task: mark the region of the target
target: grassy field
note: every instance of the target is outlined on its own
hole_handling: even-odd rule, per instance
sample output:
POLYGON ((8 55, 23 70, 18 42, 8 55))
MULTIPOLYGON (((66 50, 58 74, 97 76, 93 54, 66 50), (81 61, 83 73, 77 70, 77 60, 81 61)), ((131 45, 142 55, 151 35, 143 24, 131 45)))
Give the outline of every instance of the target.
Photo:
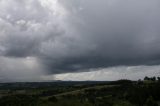
POLYGON ((53 82, 25 83, 1 83, 0 86, 0 106, 160 106, 160 82, 157 80, 151 81, 153 80, 138 81, 122 80, 118 80, 120 81, 106 82, 95 82, 97 81, 89 82, 91 81, 83 82, 69 82, 71 81, 65 82, 61 81, 57 82, 53 82))

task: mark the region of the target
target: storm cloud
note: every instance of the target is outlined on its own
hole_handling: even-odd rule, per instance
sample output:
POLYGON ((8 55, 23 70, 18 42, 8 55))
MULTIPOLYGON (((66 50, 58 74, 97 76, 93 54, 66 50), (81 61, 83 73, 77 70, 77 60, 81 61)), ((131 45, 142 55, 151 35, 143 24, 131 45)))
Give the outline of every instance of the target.
MULTIPOLYGON (((42 74, 55 74, 73 72, 91 71, 110 67, 127 66, 125 67, 147 65, 145 66, 159 65, 160 63, 160 1, 156 0, 142 0, 138 1, 128 0, 127 1, 121 0, 91 0, 93 1, 85 0, 15 0, 0 0, 0 65, 0 72, 1 76, 10 77, 9 71, 13 71, 15 73, 22 73, 26 74, 24 70, 29 70, 27 74, 33 73, 31 74, 39 76, 42 74), (12 68, 7 68, 17 62, 24 61, 28 61, 28 57, 32 61, 30 65, 21 64, 22 68, 17 69, 18 63, 12 68), (35 67, 28 68, 31 64, 35 67), (36 68, 33 64, 37 64, 36 68)), ((16 74, 11 78, 17 77, 16 74)), ((22 77, 22 74, 18 75, 22 77)))

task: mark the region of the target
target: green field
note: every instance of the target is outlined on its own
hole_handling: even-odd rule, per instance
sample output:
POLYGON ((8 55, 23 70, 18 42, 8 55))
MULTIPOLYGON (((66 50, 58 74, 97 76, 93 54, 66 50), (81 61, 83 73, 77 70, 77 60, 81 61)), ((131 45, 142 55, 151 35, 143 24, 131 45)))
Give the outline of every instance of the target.
POLYGON ((160 106, 160 81, 158 80, 154 80, 146 79, 148 80, 141 81, 137 81, 123 80, 107 82, 103 81, 103 82, 99 81, 75 82, 70 81, 66 82, 62 81, 52 82, 37 82, 27 83, 23 82, 19 83, 1 83, 0 86, 0 106, 160 106))

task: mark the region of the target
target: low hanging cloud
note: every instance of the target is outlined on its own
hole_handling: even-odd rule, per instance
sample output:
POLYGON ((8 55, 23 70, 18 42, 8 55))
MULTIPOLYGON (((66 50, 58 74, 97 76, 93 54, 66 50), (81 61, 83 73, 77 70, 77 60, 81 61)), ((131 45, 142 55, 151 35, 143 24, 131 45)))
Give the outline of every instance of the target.
POLYGON ((29 74, 33 72, 39 76, 43 73, 53 74, 73 72, 90 71, 109 67, 126 66, 132 66, 147 65, 151 66, 160 64, 160 29, 160 2, 157 0, 146 0, 136 1, 130 0, 126 1, 112 0, 100 0, 102 1, 94 0, 90 1, 82 0, 15 0, 0 0, 0 59, 1 63, 0 68, 0 75, 6 78, 16 77, 16 73, 24 73, 26 74, 24 70, 29 70, 27 73, 29 74), (22 65, 23 69, 19 68, 17 72, 17 67, 7 68, 16 62, 20 62, 20 60, 27 61, 30 57, 36 60, 37 67, 33 67, 29 69, 27 65, 19 63, 14 66, 22 65), (15 76, 6 75, 12 70, 15 74, 15 76), (41 71, 34 71, 39 70, 41 71))
POLYGON ((45 77, 44 79, 53 79, 53 77, 58 80, 79 81, 85 81, 83 80, 92 81, 96 80, 99 81, 112 81, 121 79, 125 79, 136 80, 143 79, 145 75, 146 76, 147 76, 151 77, 160 75, 160 71, 159 70, 160 66, 159 65, 156 65, 152 66, 127 66, 129 67, 124 66, 114 67, 99 69, 95 71, 86 72, 74 73, 68 73, 60 74, 52 76, 53 75, 45 77))

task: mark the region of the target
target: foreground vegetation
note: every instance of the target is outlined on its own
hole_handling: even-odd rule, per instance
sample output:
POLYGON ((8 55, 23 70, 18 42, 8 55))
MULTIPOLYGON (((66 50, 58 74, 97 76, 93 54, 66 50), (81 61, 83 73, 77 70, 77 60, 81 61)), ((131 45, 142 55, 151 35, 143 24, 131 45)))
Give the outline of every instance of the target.
POLYGON ((160 78, 152 77, 153 78, 145 77, 144 80, 134 81, 126 80, 122 80, 110 82, 98 82, 94 81, 90 82, 67 82, 59 81, 55 82, 23 83, 1 83, 0 86, 0 106, 160 106, 160 78))

